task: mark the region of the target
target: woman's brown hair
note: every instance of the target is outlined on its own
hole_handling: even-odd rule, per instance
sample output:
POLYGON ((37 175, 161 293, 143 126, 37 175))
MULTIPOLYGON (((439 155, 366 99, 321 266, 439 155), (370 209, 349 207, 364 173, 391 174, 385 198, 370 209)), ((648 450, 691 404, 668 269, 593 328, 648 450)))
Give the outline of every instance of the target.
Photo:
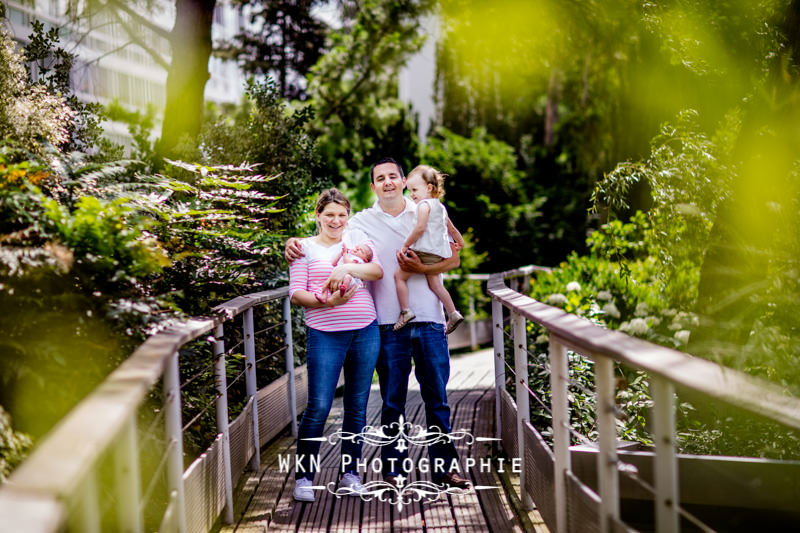
POLYGON ((349 215, 351 208, 350 203, 342 192, 335 188, 330 188, 320 193, 317 202, 315 212, 316 214, 320 214, 328 204, 333 203, 339 204, 346 208, 349 215))

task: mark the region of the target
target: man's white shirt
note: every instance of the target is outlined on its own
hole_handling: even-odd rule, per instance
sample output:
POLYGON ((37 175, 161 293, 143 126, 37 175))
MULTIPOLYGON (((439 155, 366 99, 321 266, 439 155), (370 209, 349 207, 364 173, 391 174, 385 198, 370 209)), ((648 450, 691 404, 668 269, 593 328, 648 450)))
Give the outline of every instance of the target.
MULTIPOLYGON (((394 276, 399 267, 396 255, 415 226, 416 204, 404 196, 405 208, 398 216, 392 216, 381 209, 377 201, 372 206, 357 213, 348 221, 349 227, 363 231, 373 242, 383 269, 384 274, 382 279, 368 283, 368 288, 373 297, 377 312, 379 325, 394 324, 400 313, 394 276)), ((442 305, 437 296, 429 289, 425 275, 415 274, 407 281, 410 307, 416 315, 415 322, 428 322, 445 323, 442 305)))

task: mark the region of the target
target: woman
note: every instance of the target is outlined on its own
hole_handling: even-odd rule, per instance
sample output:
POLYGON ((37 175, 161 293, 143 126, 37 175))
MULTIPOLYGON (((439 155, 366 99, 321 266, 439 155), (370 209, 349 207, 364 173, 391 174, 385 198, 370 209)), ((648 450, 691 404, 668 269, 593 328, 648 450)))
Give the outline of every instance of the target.
MULTIPOLYGON (((304 256, 290 264, 290 296, 292 304, 304 306, 307 331, 308 402, 299 427, 297 451, 296 482, 293 496, 297 501, 314 502, 312 459, 319 452, 320 441, 303 440, 321 437, 330 410, 339 376, 343 367, 345 380, 343 432, 361 433, 366 423, 366 408, 373 374, 379 351, 379 334, 374 303, 363 284, 353 283, 343 295, 336 281, 348 275, 364 280, 382 279, 383 269, 377 260, 363 263, 349 262, 334 266, 334 260, 346 248, 351 249, 364 244, 372 248, 372 257, 377 258, 373 245, 361 231, 345 231, 351 204, 339 190, 330 189, 320 193, 315 210, 318 232, 316 236, 301 240, 304 256), (323 302, 316 297, 325 286, 331 295, 323 302)), ((361 442, 343 440, 341 444, 343 475, 338 486, 350 488, 353 494, 359 494, 363 488, 354 466, 361 455, 361 442)))

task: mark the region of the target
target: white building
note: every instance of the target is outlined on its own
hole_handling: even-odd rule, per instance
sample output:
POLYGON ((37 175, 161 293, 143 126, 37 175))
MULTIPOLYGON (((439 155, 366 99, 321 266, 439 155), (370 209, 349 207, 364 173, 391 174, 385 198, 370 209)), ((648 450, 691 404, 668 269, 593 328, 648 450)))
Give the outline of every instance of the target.
MULTIPOLYGON (((130 41, 128 28, 132 30, 164 59, 169 63, 170 45, 165 38, 144 25, 138 24, 123 14, 122 18, 127 21, 128 29, 115 17, 106 10, 90 18, 74 23, 65 15, 69 0, 32 0, 24 1, 4 0, 9 29, 13 37, 20 42, 26 42, 32 30, 31 20, 41 20, 46 27, 61 27, 61 46, 77 56, 72 77, 73 89, 82 100, 107 104, 115 99, 127 109, 145 111, 150 104, 160 113, 165 105, 166 70, 154 60, 150 53, 130 41)), ((210 79, 205 86, 205 99, 220 103, 235 103, 241 100, 244 87, 244 76, 234 62, 211 57, 209 64, 210 79)), ((237 33, 243 22, 237 11, 225 0, 220 0, 215 10, 211 36, 215 40, 231 37, 237 33)), ((174 2, 164 2, 162 11, 150 13, 147 19, 168 32, 173 27, 175 16, 174 2)), ((125 145, 129 140, 126 127, 119 124, 107 124, 105 128, 107 136, 125 145)))
POLYGON ((430 128, 438 120, 435 94, 437 89, 436 77, 437 71, 437 45, 440 38, 440 22, 437 14, 433 13, 425 17, 421 22, 422 29, 426 39, 420 51, 411 57, 398 73, 398 99, 408 103, 418 118, 418 133, 421 143, 425 144, 430 128))

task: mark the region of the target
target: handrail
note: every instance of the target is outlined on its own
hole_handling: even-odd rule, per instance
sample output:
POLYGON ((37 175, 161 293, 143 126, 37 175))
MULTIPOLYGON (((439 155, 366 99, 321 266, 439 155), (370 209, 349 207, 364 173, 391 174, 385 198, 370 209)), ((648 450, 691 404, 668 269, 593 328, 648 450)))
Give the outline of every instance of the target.
POLYGON ((552 488, 543 488, 548 510, 539 505, 543 515, 549 514, 548 527, 560 533, 575 530, 570 518, 577 512, 585 519, 594 511, 600 531, 605 532, 627 527, 620 522, 619 495, 619 473, 629 474, 617 459, 617 444, 614 363, 621 363, 650 374, 655 452, 653 464, 656 532, 674 532, 680 529, 680 515, 704 526, 680 506, 675 426, 675 386, 679 386, 756 414, 793 429, 800 429, 800 398, 788 396, 776 385, 715 363, 601 327, 585 319, 541 303, 506 286, 504 278, 526 276, 533 270, 526 268, 491 275, 488 284, 488 294, 492 297, 498 436, 507 450, 515 450, 523 465, 520 481, 520 499, 527 508, 532 508, 531 490, 539 490, 542 480, 527 482, 528 470, 534 470, 547 476, 548 471, 553 473, 552 488), (598 439, 597 467, 598 494, 580 483, 571 467, 567 348, 595 360, 598 439), (538 434, 529 423, 528 382, 527 319, 536 323, 548 331, 553 442, 552 451, 535 444, 538 434), (505 389, 505 362, 504 307, 510 311, 516 379, 516 431, 510 430, 510 421, 501 419, 509 397, 505 389), (542 465, 528 468, 531 456, 542 465), (527 435, 533 435, 533 445, 527 435))
POLYGON ((519 294, 505 286, 501 274, 495 274, 489 281, 488 288, 491 296, 500 300, 511 310, 543 326, 564 345, 585 355, 608 357, 613 360, 662 377, 675 384, 760 415, 791 428, 800 430, 800 399, 786 395, 783 390, 771 383, 744 373, 692 355, 632 337, 618 331, 605 329, 585 319, 519 294))
MULTIPOLYGON (((74 497, 92 485, 93 470, 120 437, 125 440, 127 431, 134 427, 131 436, 135 436, 135 424, 138 409, 161 378, 168 374, 177 382, 177 365, 171 372, 169 367, 181 347, 213 330, 220 336, 222 324, 260 304, 280 299, 284 300, 284 319, 290 324, 288 309, 288 286, 241 296, 215 307, 215 316, 189 320, 172 326, 151 336, 141 345, 92 392, 62 419, 40 443, 33 452, 12 474, 0 490, 0 531, 61 531, 73 512, 97 514, 97 509, 75 509, 74 497), (31 512, 19 512, 28 508, 31 512)), ((138 493, 138 473, 128 468, 128 475, 132 475, 138 493)), ((183 473, 181 454, 176 454, 175 460, 183 473)), ((127 530, 141 530, 141 523, 127 530)), ((137 466, 139 460, 133 459, 132 465, 137 466)), ((252 332, 252 316, 250 312, 250 324, 252 332)), ((90 522, 97 521, 96 515, 90 522)), ((175 393, 180 396, 177 386, 175 393)))

